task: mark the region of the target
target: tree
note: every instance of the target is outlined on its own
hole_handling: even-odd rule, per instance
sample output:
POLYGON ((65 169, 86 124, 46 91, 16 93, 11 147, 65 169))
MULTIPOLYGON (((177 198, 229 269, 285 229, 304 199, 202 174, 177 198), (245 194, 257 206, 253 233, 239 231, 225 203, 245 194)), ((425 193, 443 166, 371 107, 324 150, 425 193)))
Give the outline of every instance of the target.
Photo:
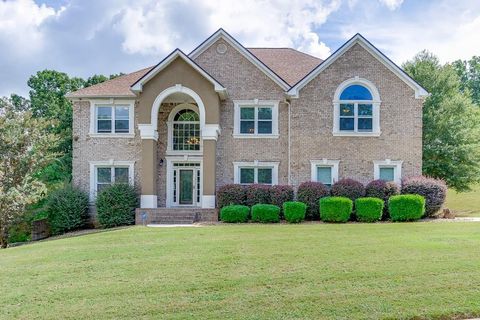
POLYGON ((437 57, 428 52, 424 51, 415 56, 412 60, 404 64, 405 71, 429 92, 430 96, 426 98, 423 108, 423 175, 444 179, 449 186, 459 191, 469 190, 471 185, 480 181, 480 109, 475 107, 469 93, 461 91, 461 82, 454 68, 450 65, 441 65, 437 57))
POLYGON ((473 102, 480 107, 480 56, 473 56, 469 61, 463 60, 458 60, 452 63, 452 66, 455 70, 460 79, 461 83, 460 88, 463 92, 470 92, 473 102))
POLYGON ((124 75, 124 73, 120 73, 118 74, 112 74, 108 77, 104 75, 96 75, 96 74, 90 77, 85 81, 84 86, 85 87, 87 87, 104 82, 105 81, 113 79, 119 76, 124 75))
POLYGON ((55 158, 56 154, 51 152, 58 142, 58 136, 51 132, 50 128, 55 125, 54 121, 33 117, 31 112, 19 111, 9 100, 3 99, 0 108, 0 247, 4 249, 7 245, 8 231, 12 223, 22 215, 26 206, 39 200, 46 191, 45 185, 39 179, 37 174, 55 158))

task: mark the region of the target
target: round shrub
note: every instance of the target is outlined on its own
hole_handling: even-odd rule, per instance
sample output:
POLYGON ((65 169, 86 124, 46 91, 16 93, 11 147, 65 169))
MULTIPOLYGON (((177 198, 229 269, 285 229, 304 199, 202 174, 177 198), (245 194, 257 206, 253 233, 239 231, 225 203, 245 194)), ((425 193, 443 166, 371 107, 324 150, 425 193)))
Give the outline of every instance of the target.
POLYGON ((420 219, 423 215, 425 211, 425 198, 419 195, 409 194, 411 195, 402 195, 392 196, 389 200, 389 210, 392 221, 414 221, 420 219))
POLYGON ((373 197, 382 199, 384 202, 384 207, 383 212, 382 219, 386 220, 389 218, 388 209, 388 200, 391 196, 400 194, 400 188, 395 182, 391 181, 378 180, 374 180, 368 184, 367 183, 366 190, 366 194, 365 192, 366 197, 373 197))
POLYGON ((344 223, 349 220, 353 209, 353 202, 349 198, 343 197, 326 197, 321 199, 320 200, 320 220, 327 222, 340 222, 344 223))
POLYGON ((355 200, 356 217, 358 221, 363 222, 375 222, 380 220, 382 216, 383 211, 384 203, 383 199, 372 197, 366 197, 364 198, 359 198, 355 200))
POLYGON ((87 193, 72 187, 69 187, 57 190, 49 195, 46 206, 50 228, 53 235, 60 234, 83 227, 84 227, 89 218, 88 213, 89 201, 87 193))
POLYGON ((280 218, 280 209, 278 206, 267 204, 257 204, 252 207, 252 221, 257 222, 269 223, 270 222, 279 222, 280 218))
POLYGON ((109 228, 124 225, 129 225, 134 223, 135 219, 135 209, 138 205, 138 199, 135 188, 128 184, 114 184, 103 189, 98 195, 96 200, 97 218, 100 225, 105 228, 109 228))
POLYGON ((247 222, 248 220, 250 210, 249 207, 241 205, 230 205, 222 208, 220 212, 220 217, 223 222, 232 223, 247 222))
POLYGON ((331 195, 337 197, 344 197, 348 198, 353 201, 358 198, 365 196, 365 188, 363 184, 353 179, 345 178, 347 179, 342 179, 333 184, 331 191, 331 195))
POLYGON ((226 206, 238 204, 236 205, 243 205, 245 201, 245 187, 239 184, 228 184, 219 188, 217 192, 217 203, 219 208, 222 208, 226 206))
MULTIPOLYGON (((276 185, 271 187, 270 192, 271 200, 271 204, 275 205, 281 208, 282 209, 285 202, 293 201, 294 199, 294 190, 292 186, 286 185, 276 185)), ((285 213, 281 210, 281 215, 285 213)))
POLYGON ((425 216, 432 216, 438 212, 442 207, 446 199, 447 187, 443 180, 421 176, 406 178, 402 183, 402 194, 417 194, 423 196, 425 199, 425 216))
POLYGON ((305 218, 306 211, 307 205, 302 202, 296 202, 293 201, 289 202, 284 202, 283 205, 283 210, 285 218, 285 220, 291 223, 298 223, 304 220, 305 218))
POLYGON ((319 202, 320 198, 327 197, 330 193, 328 188, 323 184, 319 182, 304 182, 299 185, 297 192, 297 200, 306 204, 307 207, 306 218, 312 220, 319 219, 319 202))
POLYGON ((270 204, 271 202, 271 190, 272 186, 259 184, 251 184, 253 185, 249 185, 246 187, 245 196, 245 202, 244 204, 251 207, 252 206, 256 204, 270 204))

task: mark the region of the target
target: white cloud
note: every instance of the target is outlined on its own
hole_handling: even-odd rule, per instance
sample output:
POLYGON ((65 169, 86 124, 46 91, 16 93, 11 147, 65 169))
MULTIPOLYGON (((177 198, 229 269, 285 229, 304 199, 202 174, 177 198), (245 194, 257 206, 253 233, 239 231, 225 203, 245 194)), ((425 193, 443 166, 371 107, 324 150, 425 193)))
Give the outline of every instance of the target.
POLYGON ((404 0, 379 0, 382 4, 386 6, 388 9, 393 11, 394 10, 400 7, 404 0))

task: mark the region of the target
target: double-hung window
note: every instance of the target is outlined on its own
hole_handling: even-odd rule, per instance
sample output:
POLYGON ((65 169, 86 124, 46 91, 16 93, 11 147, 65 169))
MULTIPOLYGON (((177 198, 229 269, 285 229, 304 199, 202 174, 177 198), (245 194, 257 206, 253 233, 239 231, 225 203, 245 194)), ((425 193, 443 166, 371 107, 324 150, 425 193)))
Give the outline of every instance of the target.
POLYGON ((117 161, 113 162, 107 161, 94 161, 90 163, 91 185, 90 187, 91 191, 92 199, 102 190, 106 187, 116 183, 133 184, 133 169, 134 163, 129 161, 117 161))
POLYGON ((234 165, 235 174, 234 175, 234 182, 242 184, 259 184, 274 185, 278 184, 278 163, 276 162, 271 163, 259 162, 235 162, 234 165))
POLYGON ((387 181, 391 181, 395 182, 399 184, 401 183, 401 177, 402 161, 393 161, 389 159, 385 159, 387 160, 374 161, 374 179, 378 180, 376 179, 387 181))
POLYGON ((92 102, 92 119, 91 123, 90 134, 94 136, 109 136, 113 137, 118 136, 133 135, 133 103, 112 103, 112 104, 92 102))
POLYGON ((339 160, 330 160, 324 159, 322 160, 311 160, 311 180, 313 181, 320 182, 329 187, 330 187, 338 180, 338 176, 339 160))
POLYGON ((243 138, 256 137, 278 137, 278 101, 256 101, 235 101, 235 113, 234 136, 238 138, 245 137, 243 138))

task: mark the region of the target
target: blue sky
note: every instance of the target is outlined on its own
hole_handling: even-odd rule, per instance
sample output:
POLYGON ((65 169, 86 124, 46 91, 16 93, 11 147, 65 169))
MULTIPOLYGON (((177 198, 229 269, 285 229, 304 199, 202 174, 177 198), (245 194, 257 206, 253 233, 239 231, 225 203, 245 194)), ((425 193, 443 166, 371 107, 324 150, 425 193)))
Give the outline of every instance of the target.
POLYGON ((56 69, 74 76, 87 77, 94 74, 107 74, 132 71, 155 64, 176 47, 188 52, 221 26, 246 46, 277 47, 292 47, 325 58, 355 33, 360 32, 399 65, 424 48, 438 55, 442 62, 464 59, 480 54, 480 1, 462 0, 285 0, 244 0, 240 1, 194 0, 170 1, 132 0, 33 0, 0 1, 0 96, 14 93, 28 95, 26 82, 31 74, 44 69, 56 69))

